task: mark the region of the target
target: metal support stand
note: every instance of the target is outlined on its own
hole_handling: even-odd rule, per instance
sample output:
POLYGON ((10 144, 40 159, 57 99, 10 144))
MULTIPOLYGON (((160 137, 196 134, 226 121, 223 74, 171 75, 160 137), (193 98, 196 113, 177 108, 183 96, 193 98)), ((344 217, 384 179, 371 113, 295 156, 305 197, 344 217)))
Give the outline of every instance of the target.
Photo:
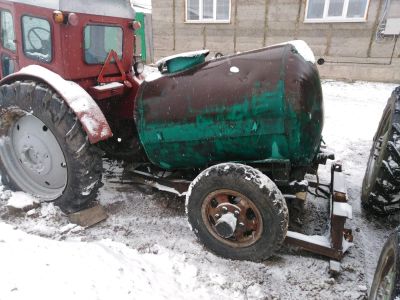
MULTIPOLYGON (((352 208, 347 202, 347 196, 344 177, 341 163, 337 162, 332 165, 331 174, 331 182, 330 189, 331 193, 330 202, 330 236, 309 236, 295 232, 288 231, 285 243, 291 245, 299 247, 314 253, 329 257, 335 260, 340 261, 347 250, 352 244, 353 237, 350 229, 345 229, 345 226, 346 219, 352 218, 352 208)), ((331 262, 331 265, 337 269, 337 264, 331 262)))

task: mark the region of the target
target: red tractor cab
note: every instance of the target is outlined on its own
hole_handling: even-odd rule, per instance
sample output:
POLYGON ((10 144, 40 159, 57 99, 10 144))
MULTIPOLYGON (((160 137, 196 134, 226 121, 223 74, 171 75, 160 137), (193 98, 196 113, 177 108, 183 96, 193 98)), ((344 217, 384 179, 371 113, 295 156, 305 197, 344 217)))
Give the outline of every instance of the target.
POLYGON ((56 201, 68 211, 73 211, 95 197, 101 176, 101 152, 93 145, 108 139, 110 146, 121 124, 125 124, 125 135, 130 136, 134 135, 133 115, 134 99, 141 80, 134 74, 135 58, 134 54, 135 32, 139 25, 135 20, 135 13, 128 0, 107 1, 103 0, 80 2, 63 0, 57 1, 38 0, 34 2, 22 0, 8 1, 0 0, 0 15, 1 37, 0 49, 1 69, 1 85, 4 93, 12 93, 2 103, 2 120, 9 120, 1 129, 8 142, 0 151, 1 167, 4 171, 3 181, 7 184, 49 200, 60 199, 56 201), (72 184, 71 189, 81 195, 72 197, 78 199, 76 205, 63 206, 62 193, 72 184), (79 182, 82 178, 73 179, 72 174, 76 171, 85 173, 87 169, 94 174, 79 182), (78 150, 83 153, 87 147, 87 157, 68 158, 70 150, 74 153, 78 150), (67 172, 68 161, 73 161, 77 164, 67 172), (64 145, 74 145, 74 149, 65 149, 64 145), (71 141, 65 139, 70 136, 71 141))
MULTIPOLYGON (((99 0, 86 3, 66 1, 60 1, 36 1, 34 5, 27 1, 0 1, 2 41, 0 47, 2 67, 1 78, 13 73, 27 66, 34 65, 41 66, 56 73, 64 79, 76 82, 91 95, 94 100, 102 100, 131 92, 135 93, 139 83, 133 76, 132 71, 135 38, 133 29, 138 25, 134 21, 135 13, 127 0, 111 1, 99 0), (125 83, 121 85, 114 84, 109 87, 95 88, 100 84, 112 82, 125 83)), ((133 107, 129 105, 123 109, 117 108, 118 111, 124 111, 131 119, 133 107)), ((107 102, 100 105, 108 109, 102 111, 112 111, 107 102)))

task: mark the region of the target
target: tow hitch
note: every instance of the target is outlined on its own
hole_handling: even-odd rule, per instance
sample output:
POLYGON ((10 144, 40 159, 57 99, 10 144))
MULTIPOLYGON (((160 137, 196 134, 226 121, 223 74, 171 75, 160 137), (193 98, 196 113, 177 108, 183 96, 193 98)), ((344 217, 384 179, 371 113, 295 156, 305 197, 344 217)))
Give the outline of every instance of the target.
POLYGON ((340 272, 340 266, 339 262, 342 258, 344 254, 352 244, 353 238, 351 230, 344 227, 346 220, 352 218, 352 208, 347 202, 348 199, 345 185, 345 181, 341 163, 337 162, 332 165, 331 172, 329 216, 330 214, 330 228, 329 233, 325 236, 316 235, 312 236, 308 236, 297 232, 288 231, 285 242, 286 244, 300 247, 308 251, 328 257, 333 259, 330 264, 331 272, 340 272))

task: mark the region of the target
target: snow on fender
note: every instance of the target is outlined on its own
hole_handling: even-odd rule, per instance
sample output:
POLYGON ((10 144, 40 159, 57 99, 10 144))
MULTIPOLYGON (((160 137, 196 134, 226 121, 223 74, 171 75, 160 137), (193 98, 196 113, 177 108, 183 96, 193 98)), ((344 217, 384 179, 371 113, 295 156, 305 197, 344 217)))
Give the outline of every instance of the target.
POLYGON ((65 80, 57 74, 43 67, 36 65, 31 65, 21 69, 21 70, 6 77, 0 81, 0 85, 6 84, 13 81, 28 77, 32 77, 45 82, 57 91, 69 107, 70 107, 81 123, 83 128, 87 134, 91 144, 94 144, 100 141, 108 139, 112 136, 112 132, 104 115, 96 103, 88 93, 80 86, 74 82, 65 80))

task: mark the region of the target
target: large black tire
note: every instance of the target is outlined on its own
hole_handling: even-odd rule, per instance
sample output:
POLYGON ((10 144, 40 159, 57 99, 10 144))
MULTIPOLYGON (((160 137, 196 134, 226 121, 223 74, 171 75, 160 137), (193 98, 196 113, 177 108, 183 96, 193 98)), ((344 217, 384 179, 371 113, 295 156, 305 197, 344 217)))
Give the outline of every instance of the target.
POLYGON ((225 163, 208 168, 203 172, 191 183, 186 199, 186 206, 189 222, 198 239, 208 248, 219 256, 232 259, 256 261, 262 261, 271 256, 282 244, 286 236, 289 218, 287 206, 283 196, 275 184, 265 175, 258 170, 245 165, 233 163, 225 163), (209 213, 208 209, 224 209, 226 213, 231 213, 235 206, 242 207, 241 211, 237 213, 237 223, 233 236, 226 238, 222 237, 216 230, 218 220, 214 218, 214 213, 209 213), (240 228, 237 226, 247 226, 247 222, 257 224, 252 230, 245 228, 243 236, 239 235, 240 228), (242 216, 249 219, 243 221, 242 216), (224 202, 223 197, 229 201, 224 202), (243 206, 248 208, 243 210, 243 206))
POLYGON ((101 185, 102 163, 102 152, 95 146, 90 144, 87 136, 76 116, 59 95, 49 85, 32 81, 17 81, 10 84, 6 84, 0 87, 0 135, 4 143, 0 143, 0 169, 3 183, 14 190, 21 190, 34 195, 45 201, 54 201, 64 212, 69 213, 81 210, 89 206, 96 197, 98 190, 101 185), (27 124, 43 124, 43 132, 29 128, 24 128, 27 136, 35 136, 37 149, 54 140, 53 147, 48 146, 46 155, 50 156, 45 164, 50 170, 48 174, 44 174, 43 160, 38 163, 34 154, 28 153, 21 154, 16 150, 18 141, 15 137, 15 130, 20 130, 19 124, 28 118, 27 124), (59 184, 53 187, 50 182, 42 183, 41 178, 47 178, 53 173, 57 175, 59 184), (53 158, 52 153, 59 151, 60 155, 53 158), (60 169, 60 160, 63 155, 61 166, 67 171, 60 169))
POLYGON ((400 209, 400 87, 397 87, 393 92, 385 108, 377 131, 374 137, 365 175, 363 179, 361 200, 364 207, 371 209, 380 214, 387 214, 395 212, 400 209))
POLYGON ((369 297, 370 300, 381 299, 387 299, 392 300, 400 298, 400 226, 389 238, 386 242, 383 248, 378 262, 370 292, 369 297))

